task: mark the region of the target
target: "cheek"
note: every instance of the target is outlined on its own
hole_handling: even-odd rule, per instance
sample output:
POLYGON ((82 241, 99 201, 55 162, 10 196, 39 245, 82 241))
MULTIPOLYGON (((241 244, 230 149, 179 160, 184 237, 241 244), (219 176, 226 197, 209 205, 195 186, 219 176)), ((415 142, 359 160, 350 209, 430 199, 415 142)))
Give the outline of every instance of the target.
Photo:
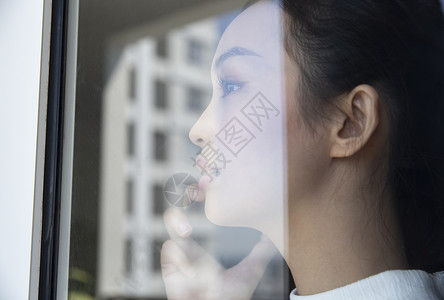
POLYGON ((296 199, 301 199, 313 192, 317 187, 329 161, 327 138, 320 137, 326 133, 324 129, 314 123, 315 132, 304 122, 303 117, 298 104, 298 100, 299 91, 296 82, 298 82, 297 70, 293 64, 289 64, 286 73, 286 91, 287 99, 286 104, 287 116, 286 120, 287 140, 288 190, 290 203, 296 199))
POLYGON ((316 131, 316 135, 312 134, 306 126, 300 124, 301 122, 288 121, 288 142, 287 146, 288 158, 288 182, 290 203, 294 202, 303 201, 322 189, 322 185, 326 177, 328 177, 327 172, 330 161, 328 140, 323 134, 322 130, 316 131))
MULTIPOLYGON (((256 228, 260 227, 261 222, 269 222, 273 218, 282 219, 284 202, 284 186, 286 171, 285 149, 286 137, 284 125, 285 111, 282 107, 279 92, 274 95, 267 94, 267 100, 271 102, 277 111, 270 112, 269 118, 261 117, 262 123, 259 129, 242 113, 235 114, 241 122, 254 136, 250 143, 235 156, 230 155, 231 162, 218 180, 217 186, 206 193, 206 213, 208 218, 216 224, 230 226, 243 226, 256 228)), ((264 111, 258 111, 263 115, 264 111)))

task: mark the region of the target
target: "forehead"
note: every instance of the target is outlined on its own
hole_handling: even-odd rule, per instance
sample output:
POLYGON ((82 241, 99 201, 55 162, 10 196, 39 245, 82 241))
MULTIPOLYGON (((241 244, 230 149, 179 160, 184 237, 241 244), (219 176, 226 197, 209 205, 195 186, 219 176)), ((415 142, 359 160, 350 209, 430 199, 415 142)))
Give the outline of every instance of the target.
POLYGON ((234 47, 240 47, 252 50, 260 55, 265 57, 271 52, 276 51, 281 45, 281 20, 282 16, 280 6, 274 1, 261 1, 249 7, 235 18, 232 23, 228 26, 220 40, 216 53, 216 57, 234 47))

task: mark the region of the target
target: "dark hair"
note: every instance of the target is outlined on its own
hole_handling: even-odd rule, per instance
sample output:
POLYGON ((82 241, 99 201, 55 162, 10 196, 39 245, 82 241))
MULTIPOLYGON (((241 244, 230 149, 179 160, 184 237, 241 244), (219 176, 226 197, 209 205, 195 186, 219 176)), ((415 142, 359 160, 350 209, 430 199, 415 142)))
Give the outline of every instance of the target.
POLYGON ((299 66, 300 74, 300 105, 305 122, 310 125, 313 120, 324 115, 324 109, 338 96, 350 91, 359 84, 369 84, 377 90, 381 97, 390 122, 387 186, 393 191, 402 231, 404 246, 410 268, 433 272, 444 269, 444 63, 444 25, 441 5, 437 0, 284 0, 282 4, 286 16, 286 50, 299 66))

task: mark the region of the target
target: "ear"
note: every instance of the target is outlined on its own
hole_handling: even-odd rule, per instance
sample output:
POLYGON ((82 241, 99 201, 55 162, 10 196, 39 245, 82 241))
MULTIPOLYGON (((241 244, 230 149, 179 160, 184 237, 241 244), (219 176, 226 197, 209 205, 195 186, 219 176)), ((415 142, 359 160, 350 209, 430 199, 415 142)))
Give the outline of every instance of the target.
POLYGON ((378 108, 379 100, 379 96, 376 90, 372 87, 368 85, 359 85, 346 95, 339 100, 340 113, 336 114, 331 133, 331 147, 330 156, 334 158, 344 157, 348 157, 353 155, 363 148, 368 141, 379 124, 379 113, 378 108))

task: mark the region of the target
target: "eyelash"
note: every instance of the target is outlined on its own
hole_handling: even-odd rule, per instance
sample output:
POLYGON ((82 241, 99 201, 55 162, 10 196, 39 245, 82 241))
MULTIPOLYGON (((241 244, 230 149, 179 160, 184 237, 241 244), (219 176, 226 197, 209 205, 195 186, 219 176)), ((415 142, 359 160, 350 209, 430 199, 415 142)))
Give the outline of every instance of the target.
POLYGON ((219 84, 223 92, 223 94, 222 98, 224 98, 226 97, 233 92, 234 92, 242 87, 243 83, 230 81, 226 81, 222 79, 219 79, 219 84), (234 87, 234 89, 228 88, 230 87, 234 87))

